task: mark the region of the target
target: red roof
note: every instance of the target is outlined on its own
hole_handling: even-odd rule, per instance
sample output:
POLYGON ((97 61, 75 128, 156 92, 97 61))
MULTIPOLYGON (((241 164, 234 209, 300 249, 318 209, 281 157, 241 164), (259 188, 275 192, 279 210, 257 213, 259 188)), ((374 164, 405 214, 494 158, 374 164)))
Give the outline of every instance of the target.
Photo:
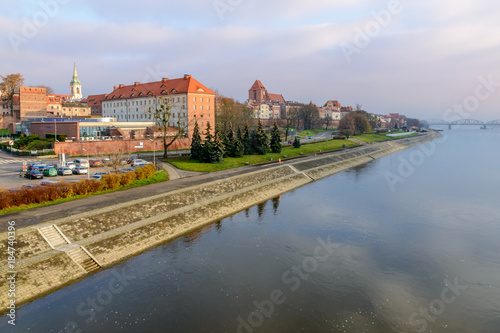
POLYGON ((87 99, 89 106, 98 106, 101 104, 102 100, 104 100, 108 94, 101 94, 99 95, 89 95, 87 99))
POLYGON ((249 91, 258 90, 266 90, 266 89, 263 85, 260 80, 256 80, 252 86, 249 90, 249 91))
POLYGON ((279 94, 274 94, 268 93, 269 99, 272 101, 278 101, 285 102, 283 95, 279 94))
POLYGON ((215 93, 189 75, 185 75, 183 78, 173 79, 164 79, 161 81, 146 83, 140 83, 138 82, 133 85, 126 86, 122 85, 115 87, 114 91, 105 97, 106 100, 115 99, 132 98, 136 98, 148 96, 154 96, 184 93, 194 93, 215 95, 215 93))

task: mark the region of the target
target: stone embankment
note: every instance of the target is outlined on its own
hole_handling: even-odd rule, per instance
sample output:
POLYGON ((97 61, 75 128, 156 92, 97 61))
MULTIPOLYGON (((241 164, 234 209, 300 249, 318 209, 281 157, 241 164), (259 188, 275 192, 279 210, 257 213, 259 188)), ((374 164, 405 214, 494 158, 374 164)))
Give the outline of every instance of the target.
MULTIPOLYGON (((242 210, 313 181, 346 169, 360 165, 396 151, 433 140, 440 135, 431 131, 425 135, 392 141, 370 144, 353 149, 300 159, 268 168, 128 202, 43 223, 16 231, 16 304, 18 305, 50 292, 143 251, 242 210)), ((8 253, 8 234, 4 233, 0 235, 0 253, 8 253)), ((0 311, 5 311, 10 300, 5 292, 0 294, 0 311)), ((0 274, 5 277, 10 270, 5 259, 1 261, 0 274)), ((7 281, 4 277, 0 281, 0 290, 8 290, 7 281)))

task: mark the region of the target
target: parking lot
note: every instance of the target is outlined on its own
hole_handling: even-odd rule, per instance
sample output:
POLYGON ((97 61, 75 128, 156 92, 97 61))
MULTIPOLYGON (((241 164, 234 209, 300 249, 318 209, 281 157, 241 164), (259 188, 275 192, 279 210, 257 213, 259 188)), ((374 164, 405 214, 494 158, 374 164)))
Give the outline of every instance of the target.
MULTIPOLYGON (((23 164, 25 161, 28 165, 34 163, 42 163, 57 166, 58 160, 56 159, 41 159, 16 157, 0 151, 0 188, 8 188, 6 189, 17 188, 26 185, 36 185, 40 184, 41 179, 35 179, 31 180, 24 177, 20 177, 20 174, 23 170, 23 164)), ((91 167, 89 170, 89 175, 74 175, 62 176, 60 175, 52 177, 44 177, 43 180, 77 180, 89 177, 99 172, 106 172, 115 171, 110 167, 91 167)), ((123 165, 120 168, 128 167, 131 165, 123 165)), ((73 159, 69 160, 73 162, 73 159)))

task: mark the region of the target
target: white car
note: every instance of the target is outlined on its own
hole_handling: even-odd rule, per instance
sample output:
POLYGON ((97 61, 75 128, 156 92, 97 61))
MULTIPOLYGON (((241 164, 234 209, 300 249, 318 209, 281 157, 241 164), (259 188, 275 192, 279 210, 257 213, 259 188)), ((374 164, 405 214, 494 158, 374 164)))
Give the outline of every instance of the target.
POLYGON ((131 166, 134 167, 138 165, 147 164, 148 162, 142 159, 136 159, 132 162, 131 166))
POLYGON ((88 169, 82 166, 77 166, 72 170, 73 174, 86 174, 88 173, 88 169))
POLYGON ((74 169, 76 166, 77 165, 73 162, 67 162, 66 161, 65 166, 71 169, 74 169))

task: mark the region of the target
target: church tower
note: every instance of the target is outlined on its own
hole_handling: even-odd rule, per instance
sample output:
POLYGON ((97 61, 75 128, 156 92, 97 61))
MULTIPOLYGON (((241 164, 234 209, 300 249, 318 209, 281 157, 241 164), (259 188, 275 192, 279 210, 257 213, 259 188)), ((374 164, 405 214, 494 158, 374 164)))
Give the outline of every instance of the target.
POLYGON ((74 68, 73 77, 71 82, 70 83, 71 98, 75 100, 80 100, 83 98, 81 88, 81 84, 78 78, 78 76, 76 68, 76 64, 75 63, 74 68))

